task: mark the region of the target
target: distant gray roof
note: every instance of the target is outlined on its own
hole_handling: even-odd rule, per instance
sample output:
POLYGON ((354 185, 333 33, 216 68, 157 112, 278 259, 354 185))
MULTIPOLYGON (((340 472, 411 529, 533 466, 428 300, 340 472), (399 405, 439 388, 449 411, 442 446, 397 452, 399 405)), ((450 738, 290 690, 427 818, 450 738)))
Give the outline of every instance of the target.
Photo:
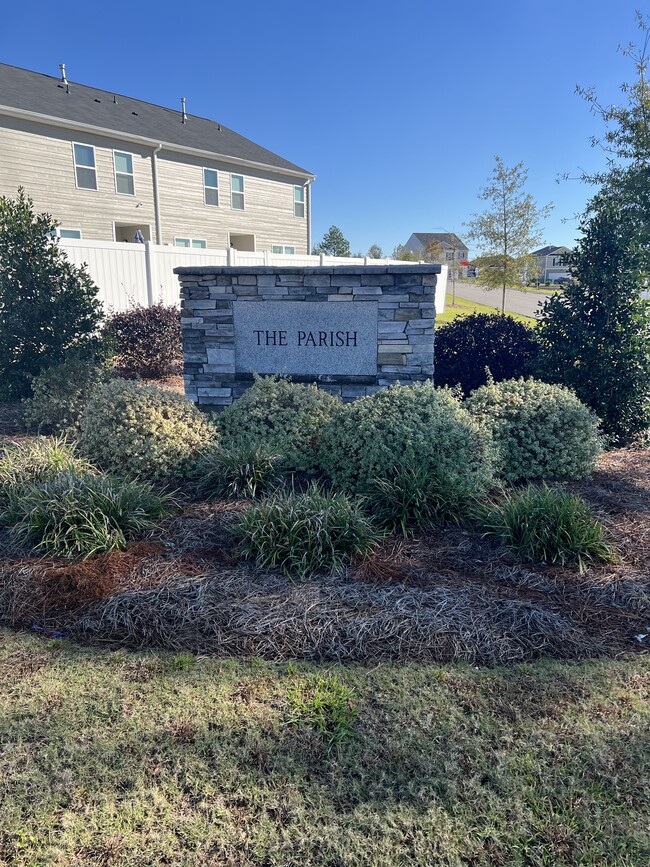
POLYGON ((461 240, 455 233, 414 233, 415 236, 425 248, 429 243, 435 241, 442 244, 447 244, 456 248, 461 247, 467 249, 466 245, 461 240))
POLYGON ((0 105, 55 117, 59 119, 87 124, 121 133, 140 136, 154 141, 177 145, 258 163, 275 168, 296 171, 308 176, 314 176, 307 171, 212 120, 188 114, 186 124, 181 123, 181 112, 128 97, 69 81, 69 93, 59 78, 0 63, 0 105))
POLYGON ((536 251, 535 251, 530 255, 535 256, 547 256, 557 252, 562 253, 566 253, 570 252, 570 248, 563 246, 559 246, 549 245, 551 246, 546 246, 536 251))

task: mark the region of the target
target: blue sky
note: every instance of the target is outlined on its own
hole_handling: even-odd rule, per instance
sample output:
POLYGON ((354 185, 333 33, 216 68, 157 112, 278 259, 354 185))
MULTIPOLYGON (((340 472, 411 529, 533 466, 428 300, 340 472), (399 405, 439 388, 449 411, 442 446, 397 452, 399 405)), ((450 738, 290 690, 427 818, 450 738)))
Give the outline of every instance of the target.
POLYGON ((575 219, 591 192, 578 181, 555 182, 559 175, 597 168, 605 161, 588 139, 603 132, 602 124, 575 93, 575 85, 594 86, 603 102, 620 101, 620 83, 634 79, 632 64, 617 52, 617 46, 638 39, 634 13, 639 0, 490 1, 444 4, 419 0, 391 3, 381 0, 331 0, 327 3, 289 0, 237 3, 210 2, 93 4, 70 1, 63 4, 33 0, 3 7, 0 37, 0 61, 57 76, 59 63, 66 62, 68 79, 174 108, 185 95, 189 112, 217 120, 318 175, 313 190, 313 242, 334 223, 342 229, 355 252, 378 242, 387 253, 415 232, 450 230, 463 235, 463 222, 483 206, 476 195, 491 174, 496 153, 509 165, 523 161, 529 171, 529 190, 540 204, 555 202, 554 214, 545 222, 543 242, 571 245, 578 233, 575 219))

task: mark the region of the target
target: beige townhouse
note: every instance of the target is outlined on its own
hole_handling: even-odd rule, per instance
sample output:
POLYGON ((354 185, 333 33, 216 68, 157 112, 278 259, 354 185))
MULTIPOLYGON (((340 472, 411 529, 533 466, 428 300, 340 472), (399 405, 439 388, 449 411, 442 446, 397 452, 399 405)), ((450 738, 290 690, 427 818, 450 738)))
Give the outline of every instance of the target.
POLYGON ((0 194, 13 197, 21 185, 32 198, 37 210, 50 212, 60 224, 58 231, 61 237, 132 242, 136 238, 179 247, 212 248, 303 254, 310 252, 310 191, 315 175, 214 121, 186 113, 184 99, 179 111, 67 80, 63 64, 58 78, 0 63, 0 194))

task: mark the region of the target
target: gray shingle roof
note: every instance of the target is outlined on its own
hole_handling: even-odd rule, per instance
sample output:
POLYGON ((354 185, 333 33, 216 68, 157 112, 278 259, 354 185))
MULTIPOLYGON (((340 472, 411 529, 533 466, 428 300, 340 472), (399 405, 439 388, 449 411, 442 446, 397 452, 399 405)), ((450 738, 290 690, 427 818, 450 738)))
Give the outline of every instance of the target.
POLYGON ((535 256, 547 256, 553 254, 554 252, 565 253, 571 252, 569 248, 564 246, 549 245, 535 251, 530 255, 535 256))
POLYGON ((433 241, 449 245, 455 248, 461 247, 467 249, 466 245, 461 240, 455 233, 414 233, 416 238, 422 243, 424 247, 433 241))
POLYGON ((214 121, 188 114, 186 124, 181 123, 181 112, 73 82, 69 82, 69 92, 59 78, 0 63, 0 105, 25 110, 74 122, 83 123, 121 133, 140 136, 153 141, 177 145, 258 163, 275 168, 296 171, 308 176, 314 176, 309 172, 214 121))

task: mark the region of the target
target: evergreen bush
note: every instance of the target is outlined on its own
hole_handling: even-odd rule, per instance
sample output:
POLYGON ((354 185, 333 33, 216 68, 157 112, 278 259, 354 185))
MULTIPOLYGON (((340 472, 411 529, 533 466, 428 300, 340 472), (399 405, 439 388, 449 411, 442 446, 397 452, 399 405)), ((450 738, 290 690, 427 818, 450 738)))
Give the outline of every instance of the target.
POLYGON ((493 476, 493 452, 489 436, 462 407, 450 389, 435 389, 431 383, 408 386, 395 385, 346 406, 338 416, 324 428, 319 449, 320 465, 336 486, 358 493, 377 495, 377 480, 388 480, 394 484, 404 477, 405 471, 412 470, 425 477, 427 495, 434 510, 437 497, 441 507, 436 513, 439 518, 457 517, 472 498, 481 494, 490 486, 493 476))
POLYGON ((502 477, 510 482, 544 479, 579 479, 590 475, 602 450, 603 441, 596 416, 568 389, 562 386, 549 384, 533 379, 519 379, 490 384, 477 389, 464 404, 476 421, 490 430, 499 454, 499 471, 502 477))
POLYGON ((32 397, 24 401, 25 411, 25 421, 40 432, 51 434, 59 434, 78 429, 81 416, 93 390, 109 380, 109 373, 105 368, 92 362, 71 359, 44 371, 32 381, 32 397))
POLYGON ((342 405, 340 401, 314 385, 297 384, 278 377, 256 377, 252 386, 218 417, 217 425, 224 443, 232 444, 244 441, 261 446, 282 456, 281 469, 291 471, 310 471, 317 467, 316 447, 324 425, 336 416, 342 405))
POLYGON ((180 395, 152 386, 119 379, 108 383, 94 392, 87 405, 80 422, 80 447, 99 466, 119 476, 159 480, 183 476, 192 470, 201 451, 216 440, 216 431, 208 420, 195 406, 180 395))
POLYGON ((486 367, 495 382, 529 375, 533 372, 539 348, 534 329, 509 316, 477 313, 455 319, 450 323, 435 330, 435 370, 434 377, 436 385, 454 387, 459 385, 465 395, 487 383, 486 367))
POLYGON ((32 379, 43 371, 72 357, 84 360, 97 360, 105 355, 105 347, 99 333, 103 315, 96 288, 85 269, 72 265, 53 238, 57 223, 49 214, 34 214, 32 200, 19 188, 16 200, 0 195, 0 399, 15 399, 30 395, 32 379))

